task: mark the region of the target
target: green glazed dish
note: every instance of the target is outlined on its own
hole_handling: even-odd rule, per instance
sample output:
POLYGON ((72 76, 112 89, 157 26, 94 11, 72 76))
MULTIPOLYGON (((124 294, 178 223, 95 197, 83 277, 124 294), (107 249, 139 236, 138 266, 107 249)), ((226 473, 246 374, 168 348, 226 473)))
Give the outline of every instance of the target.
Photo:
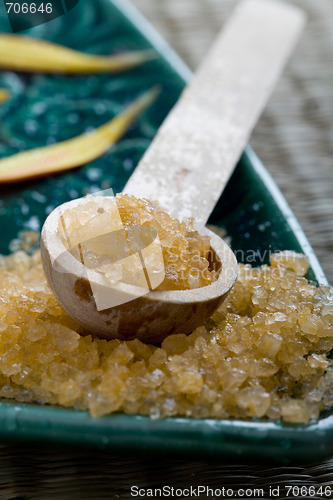
MULTIPOLYGON (((136 50, 154 47, 161 57, 139 68, 119 75, 59 76, 30 75, 1 71, 0 86, 10 89, 12 98, 0 106, 0 158, 22 150, 67 139, 108 121, 140 93, 157 83, 163 84, 163 91, 157 102, 145 113, 118 144, 101 158, 77 170, 40 180, 0 187, 0 253, 8 254, 10 241, 22 230, 39 230, 47 215, 58 205, 93 190, 112 188, 116 192, 120 191, 154 136, 158 128, 191 77, 191 73, 177 56, 133 7, 124 0, 80 0, 77 6, 64 16, 24 33, 88 52, 104 54, 125 50, 136 50)), ((277 422, 172 418, 155 420, 145 417, 120 414, 94 419, 86 412, 47 406, 28 405, 3 401, 0 405, 0 440, 50 442, 109 449, 113 451, 164 453, 179 455, 226 458, 230 460, 245 459, 270 460, 281 463, 314 461, 330 457, 333 452, 333 415, 322 416, 318 423, 307 425, 288 425, 277 422)), ((251 149, 247 147, 209 222, 224 227, 231 238, 231 244, 240 261, 249 261, 254 265, 268 262, 269 251, 288 249, 303 252, 308 256, 311 265, 308 278, 326 285, 326 278, 302 230, 274 182, 251 149)), ((11 31, 5 12, 0 11, 0 31, 11 31)))

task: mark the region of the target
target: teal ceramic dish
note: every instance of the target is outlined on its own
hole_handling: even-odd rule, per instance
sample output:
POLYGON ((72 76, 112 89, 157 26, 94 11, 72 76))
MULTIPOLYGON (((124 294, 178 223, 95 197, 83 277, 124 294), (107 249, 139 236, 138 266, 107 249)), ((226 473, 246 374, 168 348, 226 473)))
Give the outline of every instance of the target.
MULTIPOLYGON (((191 75, 190 71, 142 17, 125 0, 80 0, 77 6, 65 16, 31 30, 31 35, 62 43, 76 49, 97 53, 154 47, 160 53, 160 58, 132 71, 115 76, 108 75, 68 77, 18 74, 10 72, 0 72, 0 86, 11 90, 12 99, 0 107, 0 156, 6 156, 21 150, 66 139, 105 122, 121 110, 125 104, 156 83, 163 84, 163 92, 156 103, 141 117, 116 147, 94 162, 79 169, 45 179, 0 188, 0 253, 8 253, 10 241, 23 229, 39 230, 48 213, 58 204, 83 195, 90 190, 113 188, 115 192, 120 191, 191 75)), ((142 416, 115 415, 94 419, 86 412, 46 406, 28 405, 3 401, 0 405, 0 440, 59 443, 73 446, 88 446, 116 451, 182 454, 187 456, 216 457, 231 460, 273 460, 283 464, 293 461, 314 461, 329 457, 333 452, 333 415, 323 416, 318 423, 306 426, 257 421, 221 420, 197 420, 181 418, 169 418, 155 421, 142 416)), ((268 250, 290 249, 304 252, 312 263, 308 277, 322 283, 327 281, 304 234, 274 182, 253 152, 247 148, 209 222, 224 227, 231 237, 232 246, 240 260, 245 260, 250 249, 257 265, 268 260, 268 250)), ((4 13, 0 13, 0 31, 11 31, 4 13)))

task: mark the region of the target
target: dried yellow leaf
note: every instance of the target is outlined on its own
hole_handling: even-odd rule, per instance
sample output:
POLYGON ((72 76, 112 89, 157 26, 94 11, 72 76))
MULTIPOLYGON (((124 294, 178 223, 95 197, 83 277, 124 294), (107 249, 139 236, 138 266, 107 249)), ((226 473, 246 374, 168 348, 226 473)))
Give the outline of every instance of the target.
POLYGON ((0 89, 0 103, 1 103, 9 99, 10 95, 10 92, 6 89, 0 89))
POLYGON ((7 34, 0 34, 0 68, 22 71, 49 73, 64 73, 71 74, 90 73, 119 72, 142 64, 157 57, 157 53, 152 50, 129 52, 117 55, 109 56, 103 56, 93 55, 76 51, 60 45, 47 41, 19 35, 7 34))
POLYGON ((71 139, 49 146, 33 149, 4 158, 0 160, 0 183, 16 182, 60 172, 80 166, 96 159, 108 150, 126 131, 132 122, 154 101, 160 90, 158 86, 155 86, 132 103, 127 109, 107 123, 91 132, 86 133, 71 139))

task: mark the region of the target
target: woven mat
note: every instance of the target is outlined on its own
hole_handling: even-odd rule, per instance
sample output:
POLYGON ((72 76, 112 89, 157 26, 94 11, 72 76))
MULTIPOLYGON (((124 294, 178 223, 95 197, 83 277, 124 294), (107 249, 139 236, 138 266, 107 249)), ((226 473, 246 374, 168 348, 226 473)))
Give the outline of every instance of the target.
MULTIPOLYGON (((269 495, 270 488, 280 488, 279 499, 285 498, 288 491, 286 486, 323 488, 323 494, 327 485, 333 489, 333 461, 306 467, 293 466, 289 467, 279 467, 237 464, 233 465, 217 462, 207 462, 172 459, 118 456, 107 453, 73 452, 69 450, 39 447, 29 448, 26 444, 22 447, 9 447, 1 445, 0 450, 0 500, 24 500, 28 499, 49 500, 98 500, 107 499, 128 500, 136 497, 131 497, 131 487, 136 486, 145 490, 169 486, 178 489, 195 488, 199 486, 208 486, 212 489, 232 489, 235 493, 234 499, 239 500, 237 493, 240 488, 249 491, 244 498, 261 499, 267 500, 274 497, 269 495)), ((313 495, 295 495, 296 498, 324 500, 331 497, 327 495, 313 495)), ((227 497, 202 494, 199 498, 208 498, 213 500, 227 497)), ((186 494, 169 497, 185 500, 188 496, 186 494)), ((138 498, 149 499, 152 495, 147 494, 138 498)), ((157 495, 153 498, 162 498, 157 495)))
MULTIPOLYGON (((265 113, 256 129, 251 142, 255 150, 273 175, 301 223, 321 261, 329 279, 333 282, 333 262, 331 258, 333 247, 333 70, 333 0, 293 0, 308 11, 309 17, 307 30, 265 113)), ((285 498, 284 485, 305 486, 333 485, 333 461, 305 467, 274 467, 270 466, 200 462, 186 460, 148 459, 141 457, 120 457, 105 453, 73 451, 69 449, 5 445, 0 445, 0 499, 59 499, 66 500, 130 499, 130 485, 151 488, 167 485, 179 488, 202 485, 218 488, 249 488, 253 498, 269 498, 269 486, 280 487, 280 498, 285 498), (264 496, 255 493, 254 488, 264 488, 264 496)), ((133 0, 133 2, 157 28, 193 70, 203 57, 215 35, 235 4, 235 0, 133 0)), ((302 496, 302 498, 329 498, 324 496, 302 496)), ((203 495, 199 498, 214 498, 203 495)))
MULTIPOLYGON (((333 0, 290 0, 290 2, 300 6, 308 12, 308 23, 302 39, 252 137, 251 144, 277 182, 307 235, 331 283, 333 282, 333 89, 333 0)), ((191 68, 195 69, 204 56, 213 40, 235 5, 236 0, 133 0, 133 2, 150 21, 191 68)))

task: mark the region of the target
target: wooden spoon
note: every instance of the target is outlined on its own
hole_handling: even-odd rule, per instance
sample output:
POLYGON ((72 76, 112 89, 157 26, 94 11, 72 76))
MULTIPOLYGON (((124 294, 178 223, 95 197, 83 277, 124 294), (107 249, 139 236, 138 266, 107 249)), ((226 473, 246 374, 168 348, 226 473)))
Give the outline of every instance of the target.
POLYGON ((92 286, 102 294, 109 293, 108 286, 98 272, 89 272, 89 281, 85 266, 67 251, 58 234, 59 214, 82 203, 86 203, 85 199, 74 200, 61 206, 48 217, 42 230, 41 247, 44 270, 51 288, 63 308, 89 332, 100 337, 126 339, 138 338, 144 342, 158 343, 171 333, 188 333, 207 319, 228 294, 237 277, 237 262, 229 247, 217 236, 204 228, 206 222, 233 170, 260 114, 301 31, 304 21, 303 13, 294 7, 278 2, 266 0, 244 0, 238 7, 189 86, 188 86, 160 129, 155 139, 126 185, 123 192, 157 201, 172 216, 182 220, 193 216, 201 234, 209 234, 214 262, 222 265, 217 281, 205 287, 181 291, 154 291, 130 301, 131 291, 128 285, 122 284, 121 290, 129 300, 118 306, 98 311, 92 293, 92 286), (59 266, 53 264, 60 254, 66 255, 59 266))

